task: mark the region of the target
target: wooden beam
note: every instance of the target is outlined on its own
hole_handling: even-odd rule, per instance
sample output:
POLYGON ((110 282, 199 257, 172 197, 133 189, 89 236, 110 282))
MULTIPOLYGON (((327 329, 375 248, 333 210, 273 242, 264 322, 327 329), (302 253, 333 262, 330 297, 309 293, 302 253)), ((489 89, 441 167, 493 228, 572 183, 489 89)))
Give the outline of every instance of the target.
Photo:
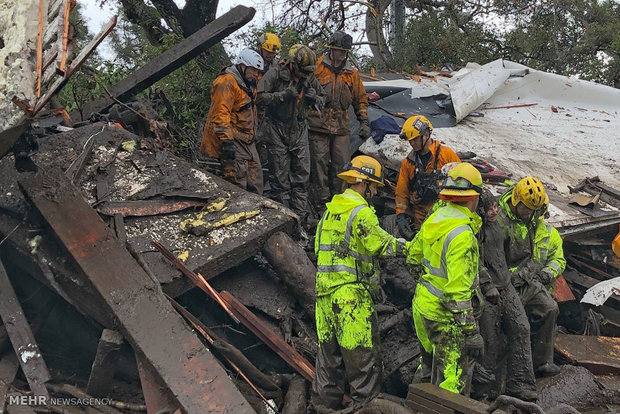
MULTIPOLYGON (((488 405, 484 403, 477 401, 459 394, 454 393, 429 383, 423 383, 421 384, 410 384, 407 398, 407 402, 416 400, 416 396, 419 396, 434 403, 449 409, 465 414, 487 414, 488 405)), ((432 408, 438 412, 444 412, 434 405, 432 408)))
MULTIPOLYGON (((121 101, 126 101, 136 94, 145 89, 183 65, 243 26, 251 20, 255 13, 255 9, 239 5, 208 24, 201 29, 157 57, 116 84, 109 88, 110 95, 121 101)), ((116 102, 111 98, 107 98, 84 105, 83 113, 86 117, 95 112, 101 112, 116 102)))
POLYGON ((581 365, 597 375, 620 375, 620 338, 601 336, 588 336, 580 335, 558 334, 556 338, 556 342, 554 347, 557 352, 569 360, 573 364, 581 365))
POLYGON ((48 395, 44 383, 48 381, 51 377, 42 356, 31 329, 25 316, 3 265, 0 260, 0 316, 1 316, 23 372, 34 395, 47 397, 48 395))
POLYGON ((65 75, 67 60, 67 53, 69 29, 69 19, 73 3, 73 0, 64 0, 64 8, 61 10, 62 18, 59 23, 59 29, 57 43, 58 52, 57 69, 58 73, 62 76, 65 75))
POLYGON ((116 369, 116 363, 118 359, 119 351, 124 341, 122 334, 116 330, 103 329, 91 370, 86 390, 87 393, 95 397, 107 397, 112 389, 112 382, 116 369))
POLYGON ((135 261, 123 246, 119 245, 111 231, 92 208, 84 200, 78 189, 71 185, 61 170, 41 168, 36 175, 24 176, 17 180, 26 197, 49 225, 79 269, 74 276, 82 281, 85 289, 90 289, 103 300, 108 311, 114 314, 119 323, 119 329, 136 350, 141 352, 158 373, 187 414, 211 412, 255 413, 218 362, 160 292, 154 282, 135 261))
POLYGON ((35 88, 35 98, 39 99, 41 90, 42 69, 43 63, 43 32, 45 24, 47 17, 47 13, 44 13, 44 0, 39 0, 38 19, 38 24, 37 47, 36 51, 37 61, 36 67, 37 75, 37 80, 35 88))

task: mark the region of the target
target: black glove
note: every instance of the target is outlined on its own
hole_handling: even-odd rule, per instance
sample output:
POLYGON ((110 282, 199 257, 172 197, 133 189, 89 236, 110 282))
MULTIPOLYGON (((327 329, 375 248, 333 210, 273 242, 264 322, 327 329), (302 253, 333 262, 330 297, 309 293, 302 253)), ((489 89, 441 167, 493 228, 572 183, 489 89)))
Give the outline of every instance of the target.
POLYGON ((463 348, 463 353, 468 356, 475 359, 484 356, 484 341, 482 337, 476 329, 472 332, 466 333, 465 336, 463 348))
POLYGON ((304 95, 307 100, 312 103, 316 101, 317 97, 317 93, 315 89, 313 88, 309 88, 305 90, 304 95))
POLYGON ((363 139, 365 139, 369 138, 371 133, 370 128, 367 122, 363 122, 360 124, 359 133, 359 137, 363 139))
POLYGON ((407 215, 405 213, 401 213, 397 215, 397 222, 400 235, 407 240, 412 240, 416 233, 411 229, 407 215))
POLYGON ((537 276, 538 280, 545 286, 547 287, 551 285, 554 281, 555 277, 551 271, 547 269, 544 269, 538 273, 537 276))
POLYGON ((486 291, 484 295, 486 300, 493 304, 497 304, 499 300, 500 296, 498 289, 495 287, 493 287, 486 291))
POLYGON ((532 260, 528 260, 526 263, 519 265, 516 271, 517 276, 518 276, 523 280, 528 282, 536 279, 538 274, 542 271, 543 266, 541 264, 537 263, 532 260))
POLYGON ((288 87, 281 92, 280 91, 281 100, 286 100, 294 98, 296 98, 299 94, 296 87, 291 83, 288 87))
POLYGON ((222 154, 222 158, 228 160, 234 160, 235 158, 235 146, 233 140, 230 140, 222 142, 221 152, 222 154))

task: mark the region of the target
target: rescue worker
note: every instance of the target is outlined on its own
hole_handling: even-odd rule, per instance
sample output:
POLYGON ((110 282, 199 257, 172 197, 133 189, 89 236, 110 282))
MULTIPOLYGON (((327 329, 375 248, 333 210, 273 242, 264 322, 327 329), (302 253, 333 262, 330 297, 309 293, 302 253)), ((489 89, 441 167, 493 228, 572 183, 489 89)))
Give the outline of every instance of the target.
POLYGON ((234 65, 224 68, 214 81, 211 90, 211 102, 204 129, 200 151, 211 157, 219 158, 225 179, 247 190, 262 194, 263 190, 263 176, 259 156, 254 142, 254 138, 257 127, 257 116, 255 99, 256 95, 256 81, 260 72, 263 68, 263 59, 256 51, 249 49, 244 49, 239 55, 234 65))
POLYGON ((428 119, 421 115, 415 115, 406 120, 403 125, 400 137, 409 142, 412 149, 406 158, 402 160, 395 193, 395 197, 397 220, 400 235, 408 240, 412 239, 415 233, 410 224, 409 215, 407 211, 410 205, 413 209, 414 229, 419 230, 431 207, 437 199, 439 192, 439 181, 442 176, 441 169, 444 165, 453 162, 460 162, 459 157, 452 149, 431 138, 433 126, 428 119))
POLYGON ((481 219, 476 213, 479 197, 482 190, 482 178, 478 170, 469 163, 460 163, 451 169, 442 183, 439 198, 445 202, 427 218, 408 248, 407 261, 414 264, 423 264, 423 273, 417 285, 412 303, 414 323, 417 337, 426 354, 432 356, 431 383, 452 392, 467 394, 471 378, 469 374, 469 358, 478 358, 483 354, 484 343, 475 320, 473 299, 480 297, 478 282, 478 246, 476 235, 481 225, 481 219))
POLYGON ((381 300, 382 294, 377 257, 404 257, 405 240, 395 238, 381 228, 374 210, 367 202, 376 194, 377 186, 384 186, 382 165, 372 157, 362 155, 354 158, 338 176, 350 185, 342 194, 336 194, 326 206, 326 210, 318 225, 315 240, 315 252, 317 256, 316 291, 316 324, 319 346, 316 362, 316 374, 312 388, 312 401, 316 408, 339 409, 347 383, 353 403, 362 403, 371 399, 379 393, 382 379, 382 365, 380 357, 380 342, 378 321, 374 301, 381 300))
POLYGON ((496 385, 505 384, 505 389, 490 390, 497 396, 504 393, 526 401, 534 401, 538 398, 533 368, 530 341, 530 328, 528 319, 518 294, 511 282, 511 274, 506 263, 502 230, 497 221, 499 206, 497 199, 490 191, 485 189, 480 198, 478 213, 482 218, 483 222, 478 238, 480 245, 480 287, 486 301, 479 323, 481 333, 485 343, 485 355, 483 361, 483 367, 494 373, 498 380, 503 369, 498 369, 503 355, 506 356, 505 382, 497 380, 496 385), (505 336, 506 352, 501 351, 505 336))
MULTIPOLYGON (((268 70, 281 49, 281 45, 280 40, 276 34, 268 32, 266 32, 259 37, 257 44, 257 50, 263 59, 264 61, 264 68, 258 79, 259 81, 268 70)), ((264 108, 259 107, 257 111, 258 113, 258 129, 256 135, 256 144, 263 170, 269 171, 268 154, 264 136, 264 129, 261 124, 265 114, 264 108)), ((268 172, 263 177, 264 184, 268 184, 271 180, 270 173, 268 172)))
POLYGON ((308 112, 311 162, 311 182, 315 189, 315 198, 318 205, 323 206, 333 195, 343 191, 345 183, 335 176, 350 159, 349 107, 352 106, 360 125, 359 136, 364 140, 370 136, 370 129, 367 115, 368 103, 365 90, 358 71, 348 63, 348 53, 352 46, 352 37, 342 31, 335 31, 330 39, 328 52, 319 58, 315 75, 327 95, 327 106, 321 111, 311 108, 308 112))
POLYGON ((544 376, 559 374, 559 367, 553 363, 553 353, 556 324, 559 309, 551 292, 556 278, 564 269, 566 264, 563 253, 562 240, 557 230, 546 222, 543 217, 547 209, 548 198, 543 185, 538 179, 530 176, 522 179, 513 187, 504 193, 500 199, 500 211, 498 221, 502 229, 507 264, 512 274, 512 283, 519 295, 528 317, 530 324, 533 366, 536 374, 544 376))
POLYGON ((276 34, 268 32, 266 32, 259 37, 258 44, 258 51, 263 59, 264 63, 264 69, 262 70, 262 74, 266 73, 269 69, 275 58, 280 52, 281 48, 281 44, 280 40, 276 34))
POLYGON ((265 116, 261 127, 264 141, 267 147, 271 174, 273 178, 271 185, 272 196, 275 200, 288 205, 304 221, 308 214, 308 200, 307 186, 310 173, 310 160, 308 138, 307 107, 315 106, 320 109, 324 103, 323 90, 313 74, 316 67, 316 56, 309 47, 302 45, 294 45, 289 52, 289 58, 273 66, 259 81, 258 88, 257 106, 265 108, 265 116))

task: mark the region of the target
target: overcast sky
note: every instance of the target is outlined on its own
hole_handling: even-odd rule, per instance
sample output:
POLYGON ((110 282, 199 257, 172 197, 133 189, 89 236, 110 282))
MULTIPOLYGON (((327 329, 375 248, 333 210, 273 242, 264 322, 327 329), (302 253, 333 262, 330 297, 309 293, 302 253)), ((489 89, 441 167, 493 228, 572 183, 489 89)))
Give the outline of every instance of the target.
MULTIPOLYGON (((96 34, 101 30, 102 26, 108 22, 116 10, 115 5, 106 5, 102 8, 98 7, 99 0, 78 0, 83 8, 84 15, 87 20, 87 24, 89 29, 92 34, 96 34)), ((241 1, 239 0, 219 0, 218 6, 217 17, 221 16, 232 8, 238 5, 253 6, 258 10, 253 22, 260 21, 266 17, 267 12, 262 4, 257 7, 257 2, 250 0, 241 1)), ((98 49, 101 54, 106 57, 112 58, 109 46, 107 49, 105 41, 98 49)), ((183 0, 174 0, 181 8, 186 1, 183 0)), ((237 51, 228 51, 232 53, 237 51)), ((271 15, 267 18, 271 19, 271 15)))

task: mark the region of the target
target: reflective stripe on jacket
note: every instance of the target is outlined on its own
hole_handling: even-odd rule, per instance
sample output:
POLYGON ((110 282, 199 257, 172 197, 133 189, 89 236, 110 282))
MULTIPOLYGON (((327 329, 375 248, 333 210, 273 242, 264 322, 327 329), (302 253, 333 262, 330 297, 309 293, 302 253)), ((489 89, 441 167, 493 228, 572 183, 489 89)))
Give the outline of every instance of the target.
POLYGON ((237 139, 243 142, 252 142, 257 126, 257 116, 254 98, 257 91, 248 89, 235 65, 225 68, 214 81, 211 90, 211 102, 204 128, 200 151, 211 157, 219 157, 221 152, 221 145, 222 141, 237 139))
MULTIPOLYGON (((412 150, 407 157, 402 160, 396 188, 395 192, 396 214, 404 213, 406 211, 410 201, 414 204, 415 195, 410 189, 409 183, 413 180, 415 173, 415 169, 414 160, 415 154, 412 150)), ((441 169, 445 164, 452 162, 460 162, 458 155, 451 149, 445 145, 441 145, 441 149, 439 153, 439 158, 437 164, 437 169, 441 169)), ((426 172, 432 172, 435 161, 435 157, 440 143, 439 141, 433 141, 429 147, 432 154, 426 166, 426 172)))
POLYGON ((340 286, 353 283, 360 283, 366 286, 374 297, 378 291, 379 285, 379 269, 375 262, 375 257, 385 257, 404 256, 406 240, 393 237, 381 228, 374 211, 362 196, 351 189, 347 189, 343 194, 338 194, 326 205, 327 209, 317 227, 315 242, 315 252, 317 256, 317 267, 316 286, 317 296, 322 296, 330 294, 340 286))
POLYGON ((367 96, 358 71, 347 63, 338 74, 333 70, 328 56, 324 55, 317 60, 317 68, 314 73, 315 77, 322 86, 325 93, 328 97, 326 107, 320 112, 313 108, 309 108, 308 113, 309 129, 317 132, 338 135, 349 135, 349 106, 352 105, 357 118, 360 123, 368 123, 367 113, 368 105, 367 96))
POLYGON ((431 214, 424 223, 408 249, 407 262, 424 265, 424 272, 417 286, 413 302, 414 309, 428 319, 443 322, 455 322, 464 329, 472 329, 476 328, 472 298, 478 288, 478 267, 479 253, 476 235, 481 225, 481 219, 477 214, 462 206, 449 202, 431 214))
POLYGON ((527 226, 510 210, 510 199, 514 190, 510 189, 500 197, 500 212, 498 216, 498 221, 501 227, 504 238, 508 266, 513 272, 523 260, 530 258, 536 262, 544 265, 543 271, 548 272, 555 278, 564 271, 566 263, 563 252, 562 239, 558 231, 541 217, 534 214, 531 221, 527 226))

